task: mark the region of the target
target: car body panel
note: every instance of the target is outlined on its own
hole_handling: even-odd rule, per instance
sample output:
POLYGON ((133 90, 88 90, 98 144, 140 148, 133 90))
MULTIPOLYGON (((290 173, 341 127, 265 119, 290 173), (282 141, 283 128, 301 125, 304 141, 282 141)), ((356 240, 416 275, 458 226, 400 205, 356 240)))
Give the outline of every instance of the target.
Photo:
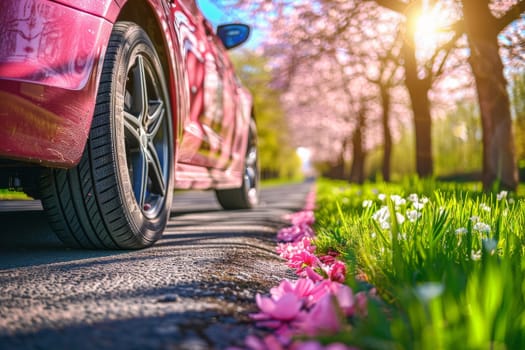
POLYGON ((143 27, 150 31, 152 25, 156 26, 155 32, 150 34, 164 63, 172 102, 172 113, 176 154, 176 187, 193 188, 228 188, 240 186, 242 182, 244 157, 251 112, 251 97, 235 77, 232 66, 220 41, 215 37, 211 26, 198 10, 193 0, 1 0, 0 8, 0 157, 38 163, 48 166, 68 168, 77 164, 82 154, 89 132, 103 59, 113 23, 118 20, 132 20, 133 7, 147 8, 152 14, 143 27))
POLYGON ((94 100, 96 96, 97 79, 107 39, 111 31, 111 23, 101 18, 86 14, 52 2, 41 0, 28 1, 4 0, 0 3, 0 71, 0 121, 0 155, 63 167, 69 167, 77 163, 82 154, 94 111, 94 100), (85 33, 81 37, 77 33, 85 33))

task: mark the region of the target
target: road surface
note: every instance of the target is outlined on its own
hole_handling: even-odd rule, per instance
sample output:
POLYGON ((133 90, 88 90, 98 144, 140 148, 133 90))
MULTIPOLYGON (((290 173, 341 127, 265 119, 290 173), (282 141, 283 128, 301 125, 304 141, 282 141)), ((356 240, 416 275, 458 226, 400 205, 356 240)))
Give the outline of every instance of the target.
POLYGON ((256 310, 254 299, 256 293, 268 293, 269 289, 285 277, 293 278, 293 274, 275 254, 275 235, 277 230, 288 224, 282 216, 302 209, 311 184, 306 183, 262 189, 262 204, 253 211, 221 211, 212 192, 185 192, 176 194, 171 219, 163 238, 152 247, 138 251, 84 251, 67 249, 56 239, 48 226, 38 201, 22 202, 0 202, 0 349, 224 349, 232 345, 239 345, 247 334, 262 332, 254 328, 247 314, 256 310))

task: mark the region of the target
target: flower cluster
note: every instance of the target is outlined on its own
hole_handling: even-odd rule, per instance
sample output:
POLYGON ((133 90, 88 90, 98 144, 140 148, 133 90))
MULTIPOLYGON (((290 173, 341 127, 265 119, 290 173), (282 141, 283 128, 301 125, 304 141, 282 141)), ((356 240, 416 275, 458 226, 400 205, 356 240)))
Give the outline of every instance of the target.
POLYGON ((285 279, 277 286, 271 289, 270 296, 256 295, 256 302, 260 312, 250 315, 258 326, 272 329, 274 333, 262 339, 250 335, 245 341, 245 345, 248 349, 259 350, 278 350, 282 349, 303 350, 351 350, 348 346, 338 343, 324 346, 316 341, 302 341, 294 340, 294 336, 305 336, 314 337, 319 335, 334 334, 344 329, 349 317, 366 315, 367 296, 362 292, 354 294, 350 287, 344 284, 346 272, 346 265, 337 259, 338 254, 334 251, 322 256, 315 255, 315 247, 312 243, 314 232, 311 226, 314 222, 313 207, 314 196, 309 195, 306 210, 286 216, 292 225, 279 231, 277 252, 298 275, 298 279, 294 281, 285 279))

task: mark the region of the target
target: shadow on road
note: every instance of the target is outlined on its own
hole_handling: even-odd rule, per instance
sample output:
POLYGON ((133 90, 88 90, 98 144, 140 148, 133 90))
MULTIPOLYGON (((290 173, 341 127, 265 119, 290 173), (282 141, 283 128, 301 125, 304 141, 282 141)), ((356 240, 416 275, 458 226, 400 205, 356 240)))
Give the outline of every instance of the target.
MULTIPOLYGON (((257 236, 264 240, 271 240, 270 236, 260 235, 266 232, 274 232, 287 223, 281 217, 287 213, 299 210, 304 198, 304 185, 295 185, 298 190, 288 190, 284 196, 279 187, 262 190, 261 203, 255 210, 223 211, 215 199, 212 191, 193 191, 176 193, 170 221, 161 240, 150 249, 156 249, 168 246, 181 246, 194 244, 213 245, 213 241, 226 236, 231 238, 257 236)), ((93 250, 78 250, 66 248, 54 234, 47 221, 39 201, 0 201, 0 270, 19 267, 68 262, 77 265, 86 259, 117 256, 123 254, 133 254, 134 251, 111 250, 107 251, 93 250)))

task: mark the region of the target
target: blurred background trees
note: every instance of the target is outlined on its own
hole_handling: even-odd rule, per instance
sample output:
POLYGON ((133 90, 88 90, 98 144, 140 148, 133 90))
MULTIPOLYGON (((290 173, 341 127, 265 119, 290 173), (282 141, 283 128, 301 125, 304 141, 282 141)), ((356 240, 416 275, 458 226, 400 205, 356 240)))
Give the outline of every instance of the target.
POLYGON ((293 179, 301 177, 301 161, 296 153, 296 149, 289 140, 290 132, 280 100, 280 91, 272 87, 272 79, 271 69, 266 58, 261 55, 251 51, 242 51, 234 53, 231 57, 239 77, 247 87, 254 91, 254 105, 258 134, 260 170, 262 179, 271 179, 276 178, 293 179))
POLYGON ((267 60, 272 76, 266 84, 272 86, 289 126, 288 142, 291 148, 301 146, 312 150, 312 157, 325 173, 359 183, 368 178, 395 179, 400 176, 415 173, 422 177, 470 174, 469 178, 482 180, 485 188, 490 189, 495 185, 514 190, 518 182, 518 164, 525 165, 524 79, 525 73, 525 0, 373 0, 363 1, 215 0, 221 5, 246 11, 264 19, 265 37, 257 48, 267 60))

